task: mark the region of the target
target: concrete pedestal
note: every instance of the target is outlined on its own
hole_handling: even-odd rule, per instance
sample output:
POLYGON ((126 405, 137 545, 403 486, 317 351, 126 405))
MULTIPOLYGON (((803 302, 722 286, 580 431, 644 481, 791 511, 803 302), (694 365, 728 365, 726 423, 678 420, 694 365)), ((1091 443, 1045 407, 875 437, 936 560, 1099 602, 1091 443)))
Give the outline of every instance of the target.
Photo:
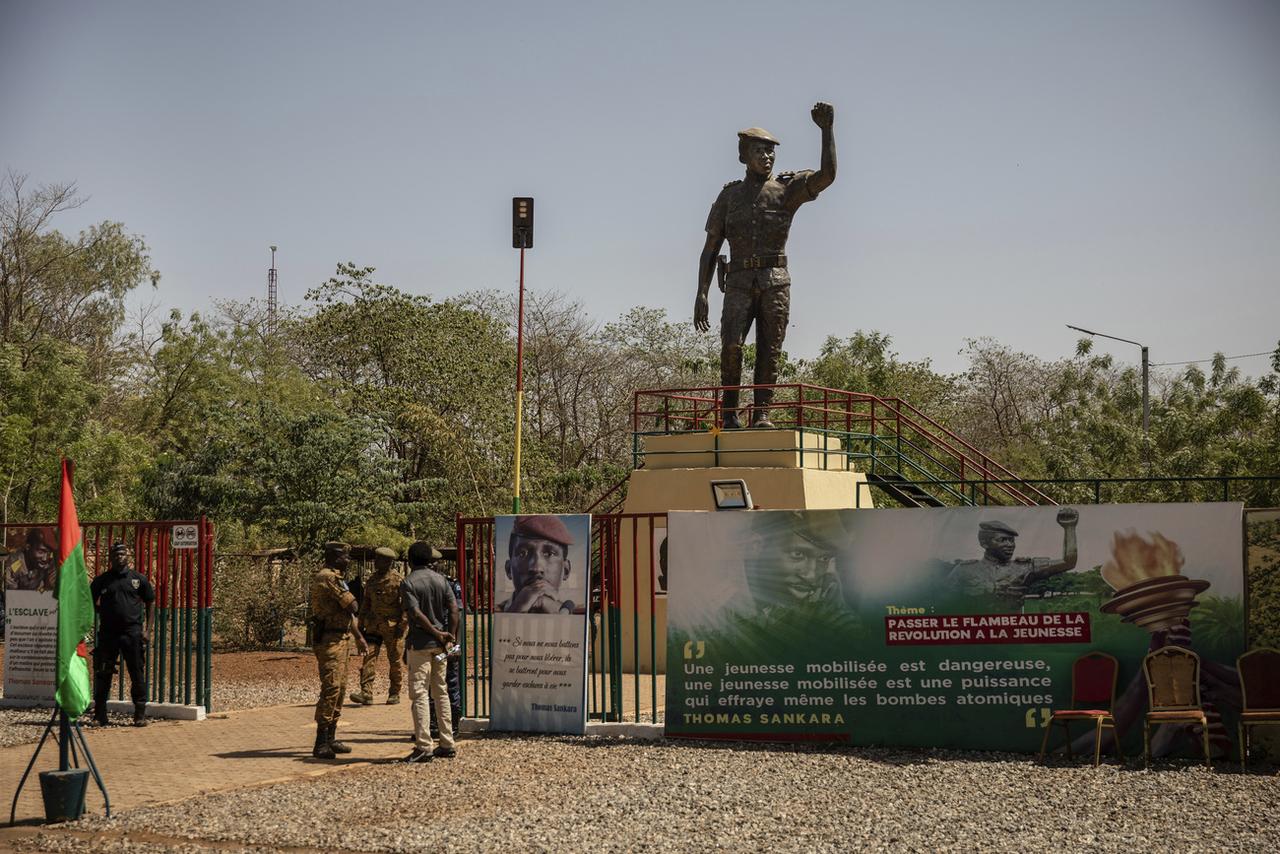
MULTIPOLYGON (((663 513, 675 510, 716 511, 710 483, 715 480, 743 479, 757 509, 842 509, 874 507, 865 475, 854 471, 837 438, 796 430, 743 430, 718 433, 690 433, 644 437, 644 467, 631 472, 623 512, 629 514, 663 513)), ((650 579, 661 572, 656 551, 665 536, 665 519, 642 518, 621 524, 620 549, 621 651, 624 672, 666 673, 666 593, 650 579)))

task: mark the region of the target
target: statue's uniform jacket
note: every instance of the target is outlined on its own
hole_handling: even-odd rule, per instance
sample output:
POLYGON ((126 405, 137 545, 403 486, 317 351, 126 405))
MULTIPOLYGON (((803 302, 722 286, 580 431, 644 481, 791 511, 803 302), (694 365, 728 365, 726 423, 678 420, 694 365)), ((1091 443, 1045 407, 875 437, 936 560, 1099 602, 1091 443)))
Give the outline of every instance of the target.
POLYGON ((732 362, 740 360, 740 348, 753 321, 757 324, 757 358, 756 383, 776 382, 776 363, 781 350, 788 320, 790 274, 785 264, 748 269, 734 270, 735 263, 748 259, 784 255, 792 218, 801 205, 817 197, 809 188, 810 170, 763 179, 753 174, 726 185, 713 204, 706 225, 707 234, 726 238, 730 247, 732 272, 727 273, 721 321, 722 342, 728 350, 728 364, 722 363, 722 380, 727 386, 739 383, 740 366, 734 372, 732 362))
POLYGON ((310 589, 310 606, 313 622, 313 652, 316 657, 320 680, 320 692, 316 707, 315 720, 321 725, 335 724, 340 716, 346 685, 348 657, 348 639, 352 624, 352 616, 347 609, 355 600, 341 576, 334 569, 326 567, 319 570, 313 576, 310 589))
POLYGON ((969 595, 992 595, 1019 604, 1027 591, 1027 577, 1055 561, 1051 558, 1014 558, 1007 564, 998 564, 985 558, 956 560, 947 577, 947 584, 954 590, 969 595))

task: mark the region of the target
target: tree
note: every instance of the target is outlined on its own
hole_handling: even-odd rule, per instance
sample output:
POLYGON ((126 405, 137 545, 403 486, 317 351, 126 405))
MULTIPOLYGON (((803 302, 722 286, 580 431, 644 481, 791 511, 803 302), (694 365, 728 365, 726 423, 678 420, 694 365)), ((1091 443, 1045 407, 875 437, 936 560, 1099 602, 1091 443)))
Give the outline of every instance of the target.
POLYGON ((155 282, 159 275, 151 269, 146 246, 140 238, 127 234, 120 223, 104 222, 93 226, 71 239, 51 226, 57 215, 81 206, 74 184, 51 184, 28 190, 26 177, 10 171, 0 185, 0 340, 17 347, 21 358, 28 359, 39 340, 55 339, 78 346, 84 351, 91 375, 100 381, 110 373, 116 332, 124 316, 123 301, 126 294, 149 277, 155 282))
POLYGON ((306 295, 315 312, 296 321, 286 333, 295 342, 303 371, 352 413, 367 418, 381 429, 380 445, 398 463, 400 476, 398 500, 408 530, 439 538, 452 531, 454 513, 485 513, 500 508, 510 468, 514 366, 514 349, 502 322, 460 301, 433 302, 429 297, 412 295, 373 280, 374 268, 339 263, 335 276, 306 295))

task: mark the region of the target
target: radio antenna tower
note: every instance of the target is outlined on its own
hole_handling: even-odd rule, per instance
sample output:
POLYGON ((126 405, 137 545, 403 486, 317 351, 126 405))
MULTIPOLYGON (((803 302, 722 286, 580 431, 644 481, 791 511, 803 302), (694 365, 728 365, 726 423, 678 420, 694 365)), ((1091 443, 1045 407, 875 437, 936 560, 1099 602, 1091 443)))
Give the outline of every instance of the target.
POLYGON ((270 330, 274 331, 277 317, 277 272, 275 260, 277 245, 271 245, 271 266, 268 273, 268 295, 267 300, 268 326, 270 330))

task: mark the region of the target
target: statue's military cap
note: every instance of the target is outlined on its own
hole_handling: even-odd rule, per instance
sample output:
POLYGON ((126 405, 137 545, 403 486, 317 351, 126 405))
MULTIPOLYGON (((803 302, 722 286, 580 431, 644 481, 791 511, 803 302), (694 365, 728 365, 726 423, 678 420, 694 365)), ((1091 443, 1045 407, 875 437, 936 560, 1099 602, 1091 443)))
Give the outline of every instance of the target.
POLYGON ((751 127, 738 132, 738 136, 740 140, 757 140, 766 142, 776 146, 781 143, 771 134, 762 128, 756 127, 751 127))
MULTIPOLYGON (((110 546, 109 552, 113 554, 119 552, 128 553, 129 549, 125 542, 117 541, 110 546)), ((46 545, 42 533, 37 543, 41 545, 46 545)), ((28 539, 28 544, 33 544, 29 534, 28 539)), ((37 531, 40 529, 32 529, 37 531)))
POLYGON ((985 533, 991 534, 1002 533, 1016 537, 1019 533, 1006 523, 999 521, 990 521, 979 523, 979 530, 980 534, 985 533))
MULTIPOLYGON (((25 545, 32 547, 42 546, 48 548, 49 544, 44 529, 39 527, 32 527, 27 532, 25 536, 25 545)), ((112 545, 112 551, 117 546, 124 547, 123 543, 116 543, 112 545)))
POLYGON ((387 558, 395 561, 398 557, 397 553, 392 549, 384 546, 376 548, 374 552, 375 556, 387 558))
POLYGON ((528 515, 517 517, 513 530, 513 534, 529 538, 543 539, 566 546, 573 545, 573 539, 567 528, 558 516, 552 515, 528 515))

